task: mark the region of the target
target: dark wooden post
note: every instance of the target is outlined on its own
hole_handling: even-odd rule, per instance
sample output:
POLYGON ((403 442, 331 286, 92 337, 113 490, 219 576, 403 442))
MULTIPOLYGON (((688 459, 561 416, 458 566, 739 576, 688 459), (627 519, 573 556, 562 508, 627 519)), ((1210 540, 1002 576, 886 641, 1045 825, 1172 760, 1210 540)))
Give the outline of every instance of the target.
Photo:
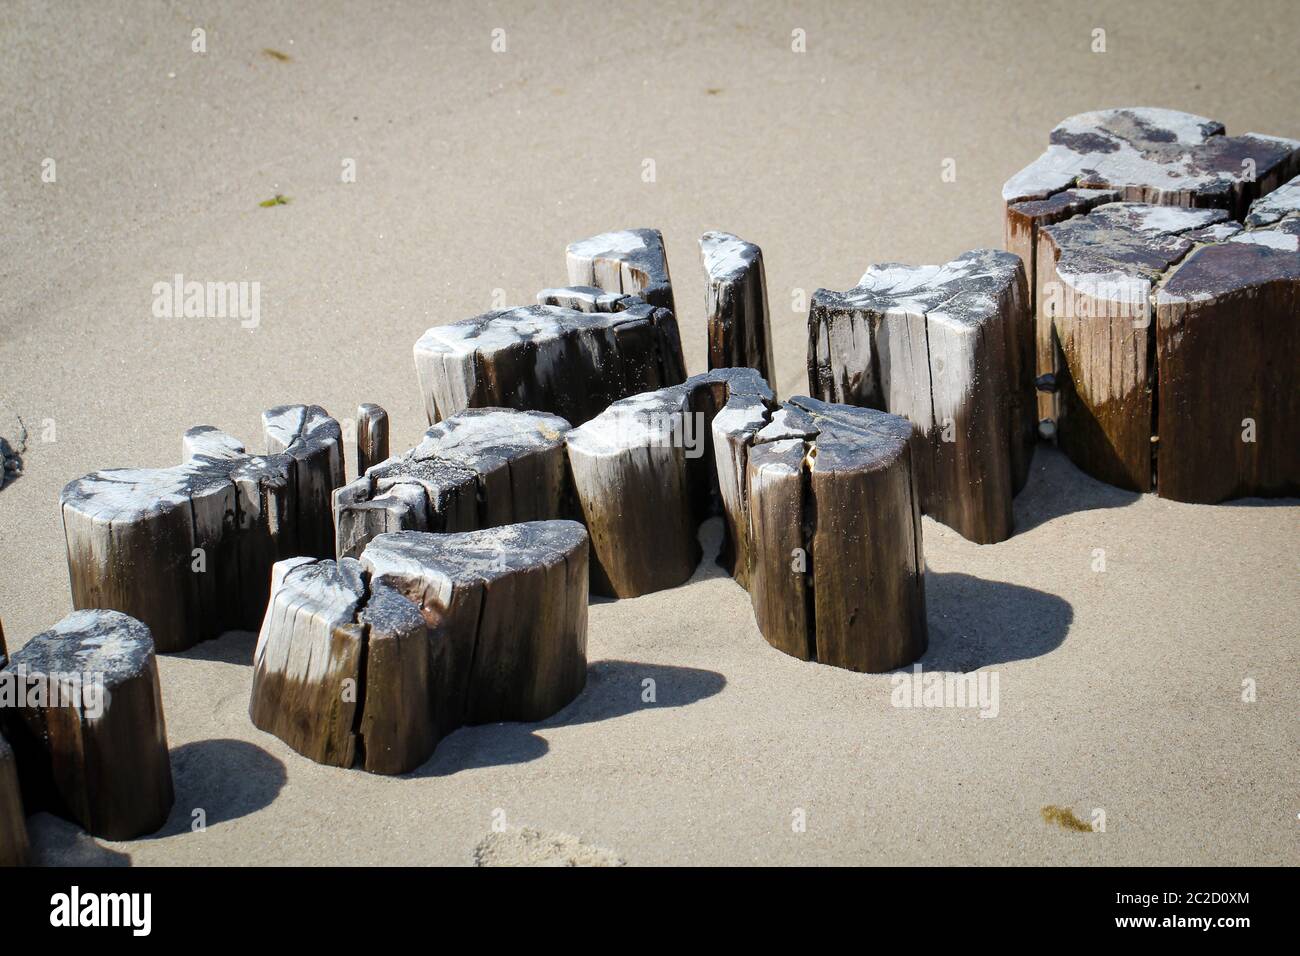
POLYGON ((468 723, 543 719, 569 703, 584 686, 588 579, 587 534, 576 522, 560 520, 521 523, 481 531, 441 534, 409 531, 381 534, 368 543, 358 560, 320 561, 298 559, 277 565, 273 593, 256 651, 250 713, 254 723, 317 762, 387 774, 406 773, 428 760, 441 737, 468 723))
POLYGON ((870 267, 856 288, 843 293, 820 289, 814 294, 809 316, 809 379, 812 395, 820 400, 885 410, 909 419, 915 427, 913 458, 924 511, 978 544, 1004 541, 1013 531, 1012 497, 1027 478, 1035 437, 1035 399, 1028 366, 1019 365, 1022 342, 1028 332, 1029 298, 1022 262, 1014 254, 993 250, 974 250, 942 266, 912 267, 893 263, 870 267))
POLYGON ((613 312, 582 312, 556 305, 537 305, 501 310, 428 330, 415 345, 415 363, 429 423, 439 422, 468 408, 501 407, 552 412, 577 425, 589 420, 618 398, 682 382, 685 376, 677 322, 671 310, 640 302, 613 312))
POLYGON ((758 626, 771 645, 797 657, 858 671, 882 672, 917 660, 927 646, 920 502, 911 466, 911 426, 905 419, 882 412, 795 397, 756 436, 747 467, 754 535, 750 588, 758 626))
POLYGON ((114 610, 75 611, 50 630, 37 635, 13 655, 0 677, 15 684, 14 705, 0 709, 0 723, 16 754, 25 805, 32 812, 46 809, 79 823, 89 834, 122 841, 154 832, 166 822, 174 797, 164 719, 152 638, 146 625, 114 610))
POLYGON ((656 229, 631 229, 609 232, 569 244, 565 251, 570 285, 596 287, 605 291, 639 296, 652 306, 665 308, 676 313, 666 254, 661 233, 656 229))
POLYGON ((387 459, 389 455, 389 422, 388 413, 381 406, 371 403, 364 403, 358 406, 356 421, 356 440, 357 474, 363 476, 368 468, 387 459))
MULTIPOLYGON (((592 421, 569 432, 566 443, 570 469, 583 518, 592 538, 593 589, 602 594, 630 597, 675 586, 690 578, 701 557, 697 536, 699 525, 708 515, 714 494, 740 503, 744 443, 765 423, 773 393, 753 369, 722 369, 692 377, 680 385, 617 401, 592 421)), ((728 525, 735 552, 746 553, 747 524, 733 518, 728 525)), ((748 560, 741 556, 739 567, 744 568, 748 560)))
MULTIPOLYGON (((25 865, 29 859, 29 843, 19 781, 14 753, 1 733, 0 735, 0 867, 25 865)), ((0 671, 0 680, 4 675, 0 671)))
POLYGON ((341 432, 336 422, 317 406, 283 406, 263 414, 268 455, 248 456, 240 442, 208 425, 189 429, 183 441, 186 462, 167 469, 107 469, 71 482, 62 490, 61 501, 73 602, 77 608, 112 608, 148 625, 160 652, 178 651, 237 627, 256 627, 266 603, 272 563, 290 555, 326 556, 333 553, 332 491, 343 480, 341 432))
POLYGON ((335 494, 336 556, 357 558, 368 542, 380 533, 402 530, 445 532, 473 530, 497 525, 565 517, 572 511, 563 442, 570 423, 556 415, 496 408, 468 409, 430 427, 417 447, 375 466, 335 494))
MULTIPOLYGON (((1239 220, 1250 204, 1300 172, 1300 142, 1251 133, 1227 137, 1223 124, 1205 117, 1159 108, 1125 108, 1094 111, 1069 117, 1050 132, 1048 150, 1004 184, 1006 248, 1024 258, 1031 290, 1039 288, 1039 230, 1109 202, 1127 200, 1161 205, 1223 209, 1239 220)), ((1051 337, 1051 323, 1035 319, 1035 376, 1045 382, 1039 398, 1039 417, 1055 421, 1059 409, 1052 387, 1052 377, 1059 373, 1051 337)))
POLYGON ((725 232, 709 231, 699 239, 703 264, 708 278, 707 323, 709 368, 748 367, 756 369, 768 383, 774 381, 774 368, 763 256, 758 246, 725 232))

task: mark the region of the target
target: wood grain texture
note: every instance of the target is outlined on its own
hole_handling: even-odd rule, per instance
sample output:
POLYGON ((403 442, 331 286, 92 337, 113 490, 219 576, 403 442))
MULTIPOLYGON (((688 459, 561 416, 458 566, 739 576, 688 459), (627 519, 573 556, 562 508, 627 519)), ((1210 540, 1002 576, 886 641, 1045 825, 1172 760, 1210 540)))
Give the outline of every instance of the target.
POLYGON ((495 408, 466 409, 428 429, 419 444, 402 455, 380 463, 336 492, 334 500, 337 557, 358 557, 367 543, 380 533, 403 530, 442 532, 466 531, 513 523, 567 517, 574 513, 563 440, 570 427, 565 419, 547 413, 495 408))
MULTIPOLYGON (((1039 229, 1081 214, 1102 203, 1128 201, 1175 206, 1222 209, 1232 218, 1240 219, 1251 203, 1300 173, 1300 142, 1256 133, 1227 137, 1223 124, 1207 118, 1176 111, 1152 108, 1123 108, 1084 113, 1066 119, 1050 133, 1048 150, 1003 185, 1006 248, 1024 258, 1031 290, 1038 288, 1039 229)), ((1034 319, 1036 376, 1056 375, 1049 323, 1034 319)), ((1055 421, 1059 410, 1053 391, 1045 390, 1039 396, 1039 417, 1055 421)))
POLYGON ((567 705, 585 685, 588 563, 586 531, 574 521, 521 522, 498 528, 447 534, 407 531, 381 534, 368 544, 358 560, 321 561, 295 560, 277 565, 275 589, 257 648, 250 713, 255 724, 317 762, 387 774, 405 773, 425 762, 445 735, 468 723, 541 720, 567 705))
POLYGON ((639 296, 651 305, 676 312, 664 243, 660 230, 643 228, 609 232, 569 244, 565 252, 570 285, 594 287, 610 292, 639 296))
MULTIPOLYGON (((696 536, 700 524, 717 506, 727 515, 728 542, 723 561, 736 566, 736 555, 747 552, 748 524, 745 518, 742 484, 748 436, 764 425, 773 397, 769 387, 753 369, 721 369, 693 377, 681 385, 633 396, 615 403, 590 422, 569 432, 566 442, 570 471, 582 518, 591 534, 593 590, 605 595, 630 597, 675 586, 690 578, 702 555, 696 536)), ((749 561, 742 557, 737 566, 746 570, 749 561)))
POLYGON ((110 469, 68 483, 60 495, 74 607, 118 609, 148 625, 160 652, 180 651, 232 628, 255 628, 265 607, 273 562, 292 555, 326 556, 333 553, 332 491, 343 482, 341 429, 317 406, 281 406, 263 414, 267 455, 250 457, 238 441, 208 425, 188 430, 182 446, 186 459, 181 465, 159 469, 110 469))
POLYGON ((429 421, 438 422, 468 408, 499 407, 552 412, 577 425, 589 420, 618 398, 682 382, 685 374, 677 322, 671 310, 640 302, 614 312, 582 312, 554 305, 536 305, 490 312, 471 319, 429 329, 415 345, 415 363, 429 421))
POLYGON ((825 403, 798 396, 788 401, 756 438, 749 458, 748 483, 754 527, 754 555, 750 590, 758 624, 769 644, 795 656, 857 671, 882 672, 917 660, 928 645, 919 498, 911 464, 913 427, 903 418, 870 409, 825 403))
POLYGON ((0 734, 0 868, 25 865, 30 860, 30 848, 15 756, 13 751, 2 734, 0 734))
POLYGON ((1229 221, 1224 210, 1171 208, 1135 203, 1113 203, 1040 230, 1038 312, 1041 322, 1049 323, 1055 356, 1059 404, 1057 441, 1084 472, 1121 487, 1194 502, 1214 502, 1240 496, 1294 494, 1300 475, 1295 451, 1300 417, 1292 381, 1296 346, 1297 213, 1287 209, 1291 189, 1287 187, 1246 225, 1229 221))
POLYGON ((1300 393, 1294 380, 1300 361, 1300 218, 1293 217, 1273 228, 1248 229, 1220 243, 1198 247, 1175 270, 1155 296, 1156 365, 1159 388, 1158 415, 1157 491, 1160 496, 1200 504, 1250 496, 1294 496, 1300 493, 1300 393))
POLYGON ((174 798, 163 710, 152 638, 146 625, 114 610, 84 610, 71 613, 52 629, 37 635, 12 655, 0 678, 9 683, 0 713, 0 728, 16 753, 24 805, 29 812, 48 811, 74 821, 91 834, 113 840, 132 839, 158 830, 168 817, 174 798))
POLYGON ((728 233, 711 231, 700 237, 701 257, 708 281, 706 314, 709 369, 736 367, 753 367, 768 382, 773 381, 774 367, 763 255, 759 247, 728 233))
POLYGON ((389 456, 389 422, 388 413, 381 406, 371 403, 364 403, 358 406, 356 421, 356 448, 357 474, 363 474, 372 466, 386 460, 389 456))
POLYGON ((1035 440, 1036 401, 1028 358, 1029 296, 1021 260, 1010 253, 975 249, 942 266, 909 266, 891 263, 870 267, 856 288, 843 293, 820 289, 813 296, 809 317, 809 382, 814 398, 882 410, 906 417, 914 425, 913 461, 925 511, 977 543, 1004 541, 1013 531, 1012 498, 1026 480, 1035 440))

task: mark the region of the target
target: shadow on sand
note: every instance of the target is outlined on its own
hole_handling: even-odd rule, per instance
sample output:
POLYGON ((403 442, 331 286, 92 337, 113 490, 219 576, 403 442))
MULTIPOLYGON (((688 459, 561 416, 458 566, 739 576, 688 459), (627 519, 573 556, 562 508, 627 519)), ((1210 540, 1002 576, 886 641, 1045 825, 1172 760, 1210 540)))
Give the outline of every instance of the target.
POLYGON ((654 681, 656 708, 686 706, 719 693, 727 682, 721 673, 703 669, 617 660, 603 660, 589 663, 586 687, 574 701, 558 713, 538 723, 499 723, 459 729, 440 742, 433 758, 407 776, 418 778, 446 776, 466 769, 524 763, 537 759, 548 752, 548 743, 534 730, 591 723, 617 718, 650 706, 642 701, 646 678, 654 681))

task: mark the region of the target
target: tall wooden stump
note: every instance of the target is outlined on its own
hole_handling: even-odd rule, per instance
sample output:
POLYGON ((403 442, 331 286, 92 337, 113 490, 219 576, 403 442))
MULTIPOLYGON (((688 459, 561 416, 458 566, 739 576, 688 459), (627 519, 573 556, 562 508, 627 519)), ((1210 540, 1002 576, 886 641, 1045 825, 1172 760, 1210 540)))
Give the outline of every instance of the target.
POLYGON ((15 757, 4 736, 0 733, 0 867, 19 866, 26 864, 29 859, 29 843, 15 757))
POLYGON ((38 635, 13 654, 0 679, 10 682, 0 714, 0 723, 16 754, 25 805, 30 812, 46 810, 73 820, 91 834, 114 840, 130 839, 154 832, 166 822, 174 798, 161 697, 151 634, 144 624, 116 611, 75 611, 50 630, 38 635))
MULTIPOLYGON (((1108 202, 1126 200, 1162 205, 1222 209, 1239 220, 1253 200, 1265 195, 1300 172, 1300 142, 1252 133, 1229 137, 1220 122, 1191 114, 1157 108, 1127 108, 1096 111, 1069 117, 1050 133, 1048 150, 1004 184, 1006 247, 1024 258, 1031 289, 1039 287, 1038 267, 1039 230, 1108 202)), ((1035 374, 1040 377, 1057 375, 1049 323, 1035 321, 1035 374)), ((1048 378, 1039 400, 1040 416, 1055 421, 1059 410, 1048 378)))
POLYGON ((1158 416, 1157 494, 1186 502, 1211 503, 1244 496, 1292 496, 1300 494, 1300 391, 1295 383, 1300 357, 1300 218, 1289 219, 1278 228, 1250 230, 1192 252, 1155 295, 1156 360, 1159 389, 1158 416))
POLYGON ((750 590, 759 629, 773 646, 793 656, 858 671, 879 672, 903 666, 920 657, 927 645, 920 501, 911 466, 912 426, 902 418, 877 411, 797 397, 787 402, 755 439, 749 455, 747 481, 753 533, 750 590))
POLYGON ((709 515, 715 495, 729 502, 731 554, 747 552, 748 525, 734 519, 743 498, 741 486, 748 437, 764 425, 773 397, 767 385, 753 369, 722 369, 692 377, 680 385, 623 399, 567 436, 567 450, 575 491, 591 540, 594 591, 618 597, 631 597, 675 586, 689 579, 702 556, 697 537, 699 524, 709 515))
POLYGON ((565 517, 572 513, 563 440, 570 423, 556 415, 507 409, 467 409, 429 428, 417 447, 375 466, 335 494, 336 553, 340 557, 358 557, 367 543, 380 533, 404 530, 443 532, 466 531, 505 524, 565 517))
POLYGON ((725 232, 709 231, 699 239, 703 264, 708 278, 707 319, 709 368, 754 367, 767 382, 774 381, 774 366, 762 250, 757 246, 725 232))
POLYGON ((678 326, 671 310, 639 303, 615 312, 581 312, 557 306, 537 305, 491 312, 471 319, 429 329, 415 345, 415 363, 429 421, 434 423, 472 407, 504 407, 552 412, 577 425, 588 420, 620 397, 681 382, 685 376, 678 326))
POLYGON ((257 647, 250 714, 254 723, 317 762, 387 774, 406 773, 428 760, 441 738, 466 723, 542 720, 568 704, 584 686, 587 608, 587 536, 581 526, 572 521, 542 521, 466 533, 440 534, 407 531, 380 535, 368 544, 359 560, 322 561, 298 560, 277 564, 275 587, 257 647))
POLYGON ((570 285, 596 287, 605 291, 639 296, 652 306, 664 308, 676 314, 666 254, 661 233, 655 229, 630 229, 610 232, 569 244, 565 251, 570 285))
POLYGON ((814 294, 809 316, 809 389, 818 400, 884 410, 908 418, 914 425, 914 462, 925 512, 977 543, 992 543, 1007 539, 1013 531, 1012 498, 1027 479, 1035 438, 1035 400, 1028 366, 1020 364, 1021 346, 1028 331, 1029 299, 1023 267, 1016 255, 993 250, 975 250, 941 266, 878 265, 868 270, 857 287, 844 293, 820 289, 814 294))
POLYGON ((381 406, 371 403, 364 403, 358 406, 356 421, 356 442, 357 474, 361 475, 374 465, 386 460, 389 456, 389 421, 387 412, 381 406))
POLYGON ((1300 403, 1291 380, 1300 348, 1293 332, 1300 258, 1296 248, 1300 211, 1288 210, 1300 188, 1257 202, 1246 226, 1227 220, 1224 210, 1169 208, 1136 203, 1114 203, 1040 230, 1038 316, 1050 329, 1059 395, 1058 443, 1082 470, 1110 484, 1192 502, 1214 502, 1245 495, 1292 495, 1300 485, 1300 403))
POLYGON ((340 428, 322 409, 314 406, 283 406, 263 414, 268 455, 248 456, 239 441, 207 425, 186 432, 183 464, 163 469, 114 469, 92 473, 65 486, 61 502, 74 607, 117 609, 148 625, 160 652, 180 651, 231 628, 256 628, 269 594, 271 564, 282 558, 299 554, 322 556, 333 553, 332 490, 343 481, 340 428))

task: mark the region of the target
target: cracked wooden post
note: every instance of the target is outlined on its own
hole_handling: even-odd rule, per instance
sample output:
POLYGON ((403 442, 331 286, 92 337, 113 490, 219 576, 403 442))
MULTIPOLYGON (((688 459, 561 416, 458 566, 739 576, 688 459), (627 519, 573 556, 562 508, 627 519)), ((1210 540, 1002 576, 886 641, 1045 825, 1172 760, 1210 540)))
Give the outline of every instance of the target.
POLYGON ((389 774, 404 773, 427 761, 442 738, 466 723, 542 720, 568 704, 586 683, 587 537, 581 525, 570 521, 541 521, 465 533, 437 534, 408 531, 383 534, 368 543, 359 560, 317 561, 298 559, 277 565, 275 585, 255 656, 250 712, 254 724, 316 762, 389 774))
POLYGON ((265 608, 273 562, 292 555, 326 556, 333 553, 332 491, 343 480, 341 432, 336 422, 317 406, 281 406, 262 415, 268 453, 264 456, 248 456, 239 441, 208 425, 188 430, 183 441, 184 464, 162 469, 109 469, 71 482, 62 490, 61 503, 74 607, 117 609, 147 624, 160 652, 179 651, 233 628, 255 628, 265 608))
POLYGON ((631 229, 609 232, 569 244, 565 250, 570 285, 594 287, 610 292, 639 296, 653 306, 667 309, 675 315, 676 311, 663 238, 658 229, 631 229))
POLYGON ((914 424, 913 462, 924 511, 976 543, 993 543, 1007 539, 1013 531, 1012 499, 1027 479, 1035 441, 1035 399, 1028 366, 1019 364, 1029 318, 1029 296, 1022 263, 1014 254, 993 250, 974 250, 942 266, 878 265, 867 270, 857 287, 843 293, 818 289, 809 308, 809 389, 818 400, 884 410, 905 417, 914 424))
POLYGON ((725 232, 709 231, 699 239, 703 264, 708 278, 707 323, 709 368, 748 367, 756 369, 768 383, 773 382, 774 368, 764 266, 762 252, 758 246, 725 232))
POLYGON ((586 424, 569 432, 566 443, 571 474, 584 521, 591 535, 593 589, 604 595, 631 597, 675 586, 689 579, 702 557, 697 535, 700 523, 709 515, 715 494, 728 503, 729 550, 723 561, 741 569, 742 581, 748 562, 748 524, 735 518, 742 497, 743 449, 748 437, 764 424, 773 396, 766 384, 753 369, 721 369, 693 377, 680 385, 623 399, 586 424))
POLYGON ((158 830, 167 820, 173 801, 173 786, 153 641, 146 625, 114 610, 76 610, 51 629, 36 636, 12 655, 0 678, 12 682, 13 705, 0 708, 0 725, 16 754, 25 805, 30 812, 47 810, 72 820, 93 835, 115 840, 132 839, 158 830))
POLYGON ((670 310, 641 302, 614 312, 581 312, 559 306, 538 305, 495 311, 470 319, 429 329, 415 345, 415 362, 429 422, 435 423, 471 407, 501 407, 552 412, 577 425, 590 419, 614 401, 628 395, 682 382, 685 375, 677 322, 670 310))
MULTIPOLYGON (((22 866, 29 862, 29 842, 15 757, 4 736, 0 732, 0 867, 22 866)), ((0 658, 4 649, 0 646, 0 658)))
POLYGON ((881 672, 904 666, 920 657, 927 645, 920 501, 911 466, 911 425, 902 418, 870 409, 828 404, 796 396, 773 415, 771 423, 758 433, 750 449, 747 475, 754 534, 750 590, 759 629, 771 645, 794 656, 856 671, 881 672))
POLYGON ((1085 473, 1123 488, 1207 504, 1239 496, 1290 494, 1300 487, 1294 437, 1300 416, 1290 371, 1300 359, 1291 329, 1300 263, 1295 234, 1300 220, 1287 217, 1288 193, 1280 195, 1247 225, 1228 221, 1226 211, 1116 202, 1040 230, 1038 321, 1049 324, 1059 370, 1057 440, 1063 450, 1085 473))
MULTIPOLYGON (((1024 258, 1031 290, 1039 287, 1038 265, 1039 231, 1105 203, 1124 200, 1163 205, 1222 209, 1239 220, 1250 204, 1300 172, 1300 142, 1254 133, 1228 137, 1222 123, 1192 114, 1158 108, 1125 108, 1094 111, 1067 118, 1050 133, 1048 150, 1004 184, 1006 248, 1024 258)), ((1049 323, 1035 321, 1034 374, 1044 383, 1039 398, 1039 417, 1055 421, 1060 406, 1052 390, 1058 369, 1049 323)))
POLYGON ((566 517, 572 513, 564 445, 570 423, 556 415, 496 408, 467 409, 429 428, 418 446, 369 470, 335 493, 336 556, 358 558, 365 545, 380 533, 403 530, 442 532, 474 530, 498 525, 566 517))
POLYGON ((1300 177, 1281 197, 1282 189, 1254 205, 1243 229, 1220 242, 1196 247, 1155 293, 1157 401, 1157 492, 1161 497, 1208 504, 1245 496, 1292 496, 1300 494, 1300 394, 1294 376, 1300 365, 1300 339, 1294 326, 1300 313, 1300 177))
POLYGON ((356 421, 356 443, 357 475, 363 475, 372 466, 386 460, 389 456, 389 422, 388 413, 381 406, 371 403, 364 403, 358 406, 356 421))

